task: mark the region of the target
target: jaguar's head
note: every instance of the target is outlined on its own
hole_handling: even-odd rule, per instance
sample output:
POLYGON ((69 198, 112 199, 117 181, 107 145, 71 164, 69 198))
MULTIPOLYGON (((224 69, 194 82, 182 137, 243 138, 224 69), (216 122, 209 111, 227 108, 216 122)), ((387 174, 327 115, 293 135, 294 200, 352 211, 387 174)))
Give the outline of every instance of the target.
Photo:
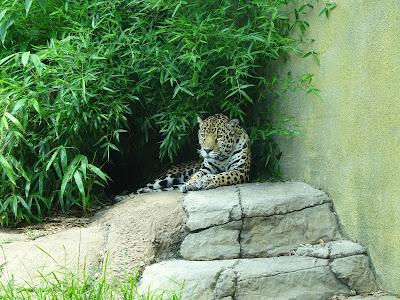
POLYGON ((200 155, 204 158, 209 158, 216 159, 228 157, 233 148, 234 139, 235 135, 239 122, 236 118, 231 120, 227 117, 221 114, 217 114, 212 116, 211 116, 204 120, 198 117, 198 121, 200 128, 198 132, 198 136, 199 142, 201 147, 199 151, 200 155))

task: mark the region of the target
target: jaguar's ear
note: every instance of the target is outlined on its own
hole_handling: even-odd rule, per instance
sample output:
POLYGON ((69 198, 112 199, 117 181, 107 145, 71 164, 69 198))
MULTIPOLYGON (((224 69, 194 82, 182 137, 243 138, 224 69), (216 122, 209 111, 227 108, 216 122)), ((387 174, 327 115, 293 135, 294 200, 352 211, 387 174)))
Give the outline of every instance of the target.
POLYGON ((203 123, 203 121, 198 115, 197 119, 197 123, 201 126, 203 123))
POLYGON ((237 119, 233 119, 229 121, 228 126, 229 128, 233 129, 239 125, 239 120, 237 119))

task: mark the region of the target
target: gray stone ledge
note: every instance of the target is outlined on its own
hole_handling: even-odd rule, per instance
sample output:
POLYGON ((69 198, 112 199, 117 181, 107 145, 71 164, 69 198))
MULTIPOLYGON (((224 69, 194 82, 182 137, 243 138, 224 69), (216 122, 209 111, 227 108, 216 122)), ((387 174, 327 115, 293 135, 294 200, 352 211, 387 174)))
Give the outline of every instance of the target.
POLYGON ((172 289, 176 290, 183 286, 183 299, 223 299, 231 297, 238 300, 271 299, 311 299, 320 300, 327 299, 337 293, 350 293, 350 288, 335 277, 330 269, 328 260, 305 257, 288 256, 284 257, 211 261, 167 261, 150 266, 146 268, 140 281, 140 290, 147 291, 149 286, 151 291, 158 290, 172 289))
POLYGON ((239 236, 242 225, 242 221, 234 221, 223 225, 216 226, 203 230, 197 233, 192 233, 186 236, 181 245, 181 254, 184 259, 191 260, 204 260, 227 259, 239 258, 240 252, 239 236))
POLYGON ((318 206, 307 208, 301 211, 292 212, 285 215, 277 215, 266 217, 259 217, 244 219, 243 228, 241 232, 240 239, 242 257, 268 257, 288 254, 300 244, 311 243, 316 243, 321 239, 327 241, 337 240, 341 238, 339 228, 335 217, 330 210, 330 204, 326 203, 318 206))
POLYGON ((234 186, 229 186, 225 187, 221 187, 217 189, 202 191, 190 192, 184 197, 183 204, 184 209, 188 215, 186 226, 189 231, 194 231, 207 228, 214 226, 225 224, 231 221, 240 220, 242 215, 237 188, 234 186))
POLYGON ((244 217, 253 217, 279 215, 301 210, 305 208, 323 204, 330 201, 327 194, 310 186, 310 185, 300 182, 277 182, 275 183, 255 183, 240 185, 238 185, 241 199, 242 209, 244 217))
POLYGON ((334 259, 338 258, 345 257, 362 254, 366 252, 364 248, 360 245, 351 241, 345 240, 338 240, 340 241, 327 242, 323 245, 318 244, 316 245, 303 245, 298 247, 295 251, 296 255, 313 257, 320 258, 330 258, 334 259))
POLYGON ((369 292, 373 292, 377 288, 375 284, 374 277, 370 268, 369 261, 368 257, 364 255, 354 255, 356 256, 345 257, 336 259, 332 262, 330 266, 333 273, 343 282, 358 293, 369 292))

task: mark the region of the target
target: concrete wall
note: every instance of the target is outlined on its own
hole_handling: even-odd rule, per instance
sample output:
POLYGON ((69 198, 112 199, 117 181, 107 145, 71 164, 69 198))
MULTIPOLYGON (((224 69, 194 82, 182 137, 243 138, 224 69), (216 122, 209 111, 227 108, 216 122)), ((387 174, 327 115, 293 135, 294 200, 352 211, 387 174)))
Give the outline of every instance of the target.
POLYGON ((296 117, 295 123, 301 126, 300 130, 306 135, 305 139, 298 137, 280 140, 283 153, 282 162, 282 169, 285 175, 294 180, 303 180, 326 191, 331 197, 345 234, 350 238, 358 241, 368 249, 377 277, 381 289, 400 296, 400 28, 400 1, 346 0, 348 1, 336 1, 337 7, 332 10, 329 19, 318 15, 326 1, 321 1, 309 15, 307 19, 311 26, 306 37, 316 39, 310 47, 317 52, 320 60, 320 67, 310 58, 294 58, 284 65, 279 66, 280 74, 286 74, 289 70, 298 75, 309 73, 315 74, 313 84, 322 91, 323 101, 314 96, 307 95, 303 92, 296 92, 278 104, 278 109, 296 117))

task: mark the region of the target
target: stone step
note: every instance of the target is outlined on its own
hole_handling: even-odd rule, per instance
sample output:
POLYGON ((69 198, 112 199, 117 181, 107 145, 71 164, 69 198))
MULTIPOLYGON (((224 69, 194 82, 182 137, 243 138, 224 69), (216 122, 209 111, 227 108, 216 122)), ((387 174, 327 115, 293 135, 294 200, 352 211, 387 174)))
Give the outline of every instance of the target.
POLYGON ((341 296, 334 297, 330 300, 396 300, 400 299, 399 297, 393 296, 388 295, 382 292, 376 292, 378 293, 373 293, 373 295, 368 295, 362 296, 364 295, 352 296, 349 297, 341 296))
POLYGON ((337 218, 333 212, 329 198, 325 193, 301 182, 257 183, 225 187, 206 191, 190 192, 183 198, 183 205, 188 217, 186 224, 186 234, 180 247, 181 260, 166 261, 149 266, 144 270, 140 283, 141 288, 145 290, 171 289, 178 290, 183 286, 183 299, 233 299, 237 300, 250 299, 328 299, 335 295, 368 292, 374 291, 376 287, 365 249, 358 244, 344 239, 340 232, 337 218))
POLYGON ((185 238, 181 246, 181 254, 184 259, 191 260, 205 260, 262 257, 270 257, 288 254, 300 244, 313 243, 329 240, 336 240, 341 238, 337 220, 331 209, 331 204, 326 194, 306 184, 298 182, 290 183, 261 183, 224 187, 218 189, 189 193, 184 199, 183 205, 188 215, 187 228, 189 233, 185 238))
POLYGON ((200 261, 188 261, 182 260, 166 261, 152 265, 146 268, 140 281, 141 287, 144 291, 151 290, 173 290, 178 291, 183 287, 182 291, 183 299, 226 299, 247 300, 263 299, 286 300, 290 299, 305 300, 311 300, 328 299, 334 295, 349 294, 354 289, 358 292, 376 289, 368 264, 368 258, 362 254, 346 257, 346 261, 339 261, 344 258, 338 258, 331 263, 329 259, 316 258, 299 256, 287 256, 268 258, 238 259, 230 260, 200 261), (348 272, 350 267, 359 271, 348 272), (355 289, 362 286, 360 290, 355 289))

